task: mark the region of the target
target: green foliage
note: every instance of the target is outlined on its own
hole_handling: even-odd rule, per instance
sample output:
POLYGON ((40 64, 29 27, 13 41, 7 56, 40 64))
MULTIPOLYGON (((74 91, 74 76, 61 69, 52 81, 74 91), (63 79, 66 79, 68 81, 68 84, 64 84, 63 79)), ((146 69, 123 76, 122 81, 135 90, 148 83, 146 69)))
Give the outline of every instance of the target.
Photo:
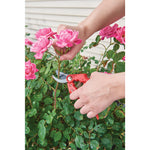
MULTIPOLYGON (((33 64, 34 62, 39 70, 36 74, 36 79, 32 80, 25 80, 25 108, 26 112, 25 119, 25 128, 26 140, 25 145, 27 150, 51 150, 54 148, 60 150, 65 150, 69 149, 76 150, 123 150, 125 146, 125 117, 124 100, 119 100, 120 106, 115 102, 108 108, 99 114, 99 120, 96 120, 96 118, 88 119, 86 115, 81 115, 79 110, 74 109, 74 101, 70 100, 68 91, 67 84, 59 84, 55 94, 54 89, 56 88, 57 84, 52 77, 55 73, 58 68, 58 61, 48 53, 46 51, 42 60, 35 60, 34 53, 30 53, 30 48, 25 46, 26 62, 29 58, 33 64), (54 108, 54 99, 56 93, 56 110, 54 108)), ((106 46, 105 54, 101 63, 93 57, 85 59, 79 54, 71 61, 69 60, 63 61, 61 62, 60 71, 70 74, 86 73, 90 76, 91 73, 97 70, 97 67, 99 67, 98 71, 112 73, 125 72, 125 62, 121 59, 125 55, 125 51, 121 52, 119 50, 122 45, 115 38, 113 42, 112 48, 106 46), (91 69, 90 64, 94 61, 97 66, 91 69)), ((101 42, 99 34, 93 43, 90 44, 90 48, 97 46, 101 42)), ((88 48, 88 46, 85 46, 81 49, 84 50, 88 48)))

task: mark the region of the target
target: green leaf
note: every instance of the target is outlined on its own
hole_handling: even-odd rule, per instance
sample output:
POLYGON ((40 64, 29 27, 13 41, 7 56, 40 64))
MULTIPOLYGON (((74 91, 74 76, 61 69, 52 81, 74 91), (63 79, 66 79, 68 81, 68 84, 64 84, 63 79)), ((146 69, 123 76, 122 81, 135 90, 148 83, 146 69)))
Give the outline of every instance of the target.
POLYGON ((44 125, 45 121, 43 120, 41 120, 38 124, 39 132, 38 130, 38 135, 41 141, 43 141, 45 139, 46 133, 46 129, 44 125))
POLYGON ((50 137, 53 138, 55 136, 56 132, 56 130, 52 130, 50 133, 50 137))
POLYGON ((51 62, 50 61, 47 65, 47 67, 45 71, 45 74, 48 74, 50 70, 51 66, 51 62))
POLYGON ((107 69, 110 74, 113 70, 114 61, 113 63, 113 61, 110 61, 107 66, 107 69))
POLYGON ((112 126, 114 124, 114 120, 111 116, 107 116, 106 121, 106 125, 108 126, 112 126))
POLYGON ((64 132, 63 131, 63 135, 66 139, 70 140, 70 136, 71 130, 70 128, 66 128, 64 132))
POLYGON ((37 101, 41 101, 43 97, 42 93, 38 93, 33 96, 33 100, 37 101))
POLYGON ((28 116, 29 114, 29 117, 35 116, 37 114, 37 110, 34 108, 30 110, 28 116))
POLYGON ((115 73, 124 72, 125 72, 125 62, 117 62, 115 65, 114 69, 115 73))
POLYGON ((96 135, 95 133, 91 133, 90 138, 91 139, 95 139, 96 135))
POLYGON ((76 145, 72 143, 69 145, 71 148, 71 150, 77 150, 76 146, 74 146, 76 145))
POLYGON ((81 111, 76 111, 74 114, 74 118, 78 120, 83 120, 83 115, 79 112, 81 111))
POLYGON ((90 146, 92 150, 97 150, 99 146, 99 145, 98 141, 94 140, 91 140, 90 142, 90 146))
POLYGON ((48 143, 47 140, 48 139, 41 140, 40 137, 37 141, 37 143, 43 146, 44 147, 46 147, 48 143))
POLYGON ((94 128, 95 131, 101 134, 103 134, 107 132, 106 127, 104 124, 98 124, 100 125, 96 125, 94 128))
POLYGON ((95 42, 92 42, 89 46, 90 49, 93 47, 97 46, 99 44, 95 42))
POLYGON ((59 144, 59 145, 61 149, 66 149, 66 143, 62 142, 59 144))
POLYGON ((121 139, 117 138, 113 138, 113 144, 119 149, 123 148, 122 147, 122 143, 121 139))
POLYGON ((96 39, 95 40, 97 44, 100 42, 100 35, 97 35, 96 39))
POLYGON ((52 98, 48 97, 47 96, 44 100, 45 105, 48 105, 53 103, 53 102, 52 98))
POLYGON ((113 126, 112 125, 112 129, 116 131, 120 131, 121 127, 121 124, 119 122, 115 122, 113 126))
POLYGON ((53 115, 50 114, 49 116, 47 113, 45 113, 43 118, 46 120, 47 124, 50 124, 51 123, 53 119, 53 115))
POLYGON ((44 85, 44 88, 43 86, 41 90, 44 95, 45 95, 48 89, 47 85, 44 85))
POLYGON ((35 101, 32 102, 33 107, 37 109, 38 107, 39 109, 39 102, 35 100, 35 101))
POLYGON ((30 36, 30 33, 26 33, 26 36, 30 36))
POLYGON ((113 50, 116 51, 119 49, 120 45, 119 44, 115 44, 113 47, 113 50))
POLYGON ((56 142, 60 140, 62 136, 62 133, 59 131, 55 133, 54 140, 56 142))
POLYGON ((36 65, 40 64, 42 61, 43 60, 35 59, 34 62, 36 65))
POLYGON ((35 59, 34 58, 35 53, 29 53, 28 56, 29 59, 31 60, 35 59))
POLYGON ((27 86, 25 89, 25 98, 27 96, 29 92, 29 88, 27 86))
POLYGON ((83 134, 85 138, 89 138, 89 134, 85 131, 84 130, 83 134))
POLYGON ((64 103, 63 106, 62 114, 64 115, 68 115, 72 113, 74 110, 73 104, 72 106, 70 103, 64 103))
POLYGON ((46 150, 43 148, 39 148, 36 150, 46 150))
POLYGON ((97 60, 95 60, 95 64, 98 64, 100 62, 97 60))
POLYGON ((115 38, 114 37, 114 42, 117 42, 115 43, 120 44, 120 42, 115 38))
POLYGON ((25 129, 25 134, 29 134, 30 131, 29 127, 26 126, 25 129))
POLYGON ((121 110, 117 110, 116 109, 115 114, 118 118, 125 118, 125 115, 123 111, 121 110))
POLYGON ((64 124, 63 124, 60 122, 59 121, 56 127, 57 128, 62 131, 64 131, 65 127, 64 124))
POLYGON ((90 121, 90 125, 88 127, 89 130, 92 130, 94 125, 94 123, 91 119, 90 121))
POLYGON ((114 54, 114 51, 112 50, 108 50, 110 51, 107 51, 106 55, 108 59, 112 58, 114 54))
POLYGON ((75 143, 78 148, 80 148, 84 147, 85 143, 84 145, 84 140, 82 136, 78 136, 78 134, 75 138, 75 143))
POLYGON ((45 66, 43 67, 38 71, 41 73, 43 73, 44 72, 46 67, 45 66))
MULTIPOLYGON (((57 98, 60 94, 60 92, 59 88, 56 92, 56 96, 57 98)), ((53 98, 55 93, 53 90, 53 98)))
POLYGON ((106 134, 105 136, 101 138, 101 142, 103 146, 107 149, 111 150, 113 144, 112 143, 112 136, 110 134, 106 134))
POLYGON ((114 62, 118 62, 120 60, 125 56, 125 52, 123 51, 118 53, 117 52, 114 56, 114 59, 113 57, 114 62))
POLYGON ((53 117, 54 118, 56 114, 55 110, 51 111, 53 112, 48 111, 48 115, 46 112, 43 117, 46 121, 48 125, 49 124, 53 121, 53 117))

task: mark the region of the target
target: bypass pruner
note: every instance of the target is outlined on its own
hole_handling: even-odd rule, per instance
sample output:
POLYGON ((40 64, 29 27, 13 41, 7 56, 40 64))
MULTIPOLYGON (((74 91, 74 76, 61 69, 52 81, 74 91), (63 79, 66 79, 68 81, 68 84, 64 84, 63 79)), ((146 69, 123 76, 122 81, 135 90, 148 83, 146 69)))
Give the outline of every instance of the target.
MULTIPOLYGON (((70 93, 71 93, 77 89, 77 87, 76 87, 74 82, 77 81, 78 83, 78 81, 84 84, 85 83, 90 79, 88 78, 87 74, 66 74, 62 72, 60 72, 59 75, 59 79, 57 78, 53 75, 52 76, 54 79, 55 80, 60 83, 67 83, 68 88, 69 92, 70 93)), ((97 114, 96 116, 97 120, 99 120, 99 116, 97 114)), ((57 76, 58 75, 58 71, 56 71, 57 76)))

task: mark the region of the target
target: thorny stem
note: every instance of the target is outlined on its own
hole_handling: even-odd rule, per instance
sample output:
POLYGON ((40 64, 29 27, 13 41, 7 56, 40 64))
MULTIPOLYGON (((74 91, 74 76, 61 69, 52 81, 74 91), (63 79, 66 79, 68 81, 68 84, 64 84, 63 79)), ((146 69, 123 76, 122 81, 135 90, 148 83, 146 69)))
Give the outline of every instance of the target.
POLYGON ((105 49, 104 53, 99 65, 97 66, 97 70, 98 72, 100 68, 105 57, 108 49, 110 46, 114 44, 113 42, 112 44, 112 39, 110 37, 110 44, 106 47, 103 45, 105 49))
POLYGON ((31 106, 31 108, 33 108, 31 100, 29 96, 27 94, 27 97, 31 106))
MULTIPOLYGON (((56 87, 54 93, 54 109, 56 109, 56 94, 59 83, 57 81, 56 87)), ((60 61, 59 57, 57 57, 58 63, 58 78, 59 80, 60 70, 60 61)))

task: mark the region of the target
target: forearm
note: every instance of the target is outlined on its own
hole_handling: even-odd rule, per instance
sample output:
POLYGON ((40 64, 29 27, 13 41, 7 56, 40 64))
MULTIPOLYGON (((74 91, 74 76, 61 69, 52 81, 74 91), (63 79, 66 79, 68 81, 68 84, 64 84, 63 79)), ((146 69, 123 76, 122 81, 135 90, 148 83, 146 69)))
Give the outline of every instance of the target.
POLYGON ((84 28, 85 32, 86 39, 92 35, 92 34, 108 25, 116 21, 121 18, 125 15, 125 0, 103 0, 91 14, 84 20, 80 23, 79 22, 79 26, 82 26, 84 28))

